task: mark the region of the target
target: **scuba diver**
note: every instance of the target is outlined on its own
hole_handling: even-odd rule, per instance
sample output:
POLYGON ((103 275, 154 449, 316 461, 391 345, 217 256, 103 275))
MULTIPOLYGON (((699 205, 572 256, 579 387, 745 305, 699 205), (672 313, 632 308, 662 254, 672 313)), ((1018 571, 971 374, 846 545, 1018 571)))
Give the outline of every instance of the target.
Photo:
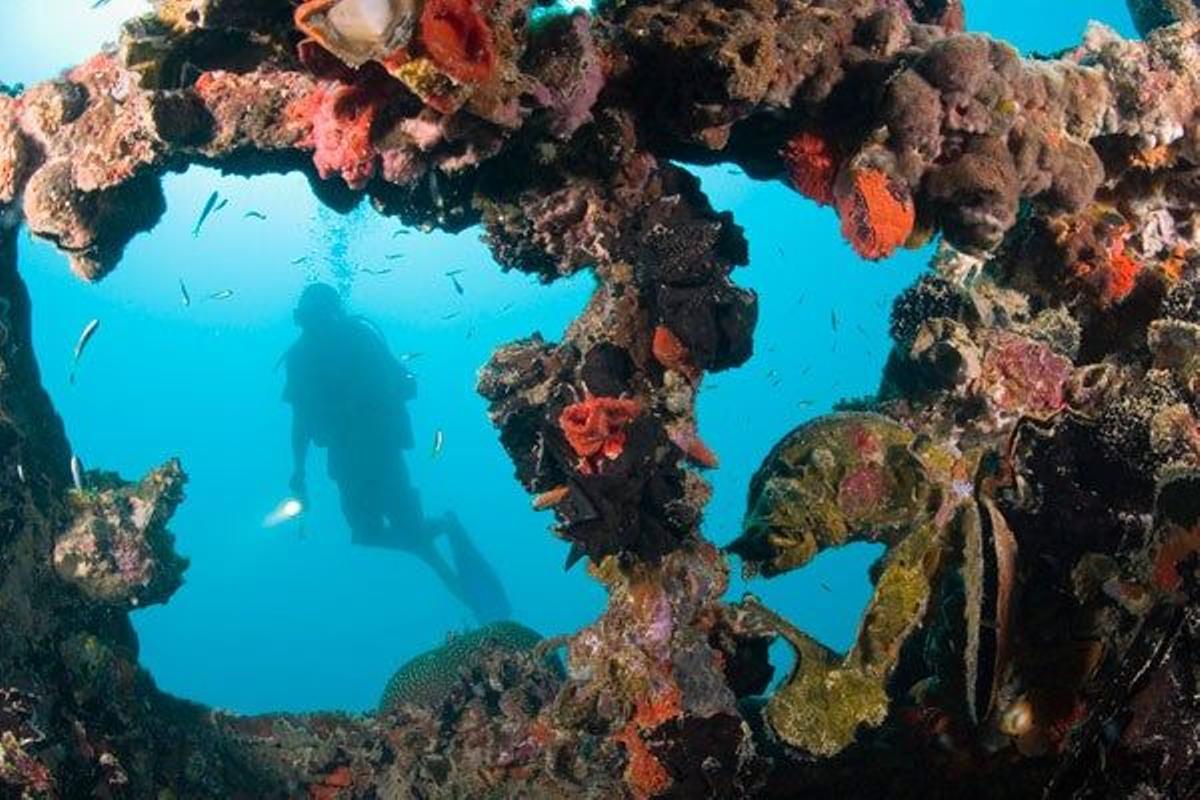
POLYGON ((302 334, 283 356, 287 376, 282 399, 293 407, 292 434, 293 473, 289 484, 295 497, 307 507, 306 461, 310 443, 327 450, 328 475, 338 487, 342 511, 355 544, 405 551, 421 559, 481 623, 508 618, 510 610, 505 590, 494 572, 473 545, 453 511, 433 520, 424 517, 419 495, 410 482, 402 451, 414 447, 411 424, 405 404, 416 396, 416 381, 392 354, 380 332, 366 319, 348 314, 336 289, 321 282, 306 286, 292 315, 302 334), (452 569, 433 544, 438 535, 446 535, 454 565, 452 569))

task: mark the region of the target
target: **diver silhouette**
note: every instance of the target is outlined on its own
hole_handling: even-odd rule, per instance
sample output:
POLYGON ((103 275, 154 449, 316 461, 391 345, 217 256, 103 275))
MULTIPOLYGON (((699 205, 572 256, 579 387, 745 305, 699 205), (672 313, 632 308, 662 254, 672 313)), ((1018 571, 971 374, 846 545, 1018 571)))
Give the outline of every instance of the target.
POLYGON ((416 381, 390 351, 381 333, 365 318, 348 314, 336 289, 322 283, 312 283, 304 289, 292 317, 302 333, 285 355, 286 381, 282 399, 292 406, 292 493, 307 506, 306 462, 310 444, 327 450, 328 475, 338 487, 342 511, 355 544, 405 551, 421 558, 481 623, 508 618, 510 610, 505 590, 452 511, 433 519, 425 518, 417 490, 411 485, 402 452, 413 447, 412 427, 405 404, 416 396, 416 381), (433 544, 440 534, 447 538, 454 567, 450 566, 433 544))

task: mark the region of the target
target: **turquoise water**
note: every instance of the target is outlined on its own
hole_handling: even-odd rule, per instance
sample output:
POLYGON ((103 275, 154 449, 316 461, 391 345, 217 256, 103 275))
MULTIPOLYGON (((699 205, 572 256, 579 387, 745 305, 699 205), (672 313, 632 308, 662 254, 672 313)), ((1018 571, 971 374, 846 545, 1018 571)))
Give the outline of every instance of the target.
MULTIPOLYGON (((318 278, 340 287, 353 310, 375 321, 396 353, 420 353, 407 362, 420 387, 410 408, 417 447, 406 455, 412 478, 431 516, 453 508, 505 583, 517 619, 548 635, 577 629, 601 612, 604 594, 580 567, 563 572, 566 546, 546 532, 552 518, 532 512, 474 390, 476 372, 495 346, 538 330, 555 339, 586 302, 594 284, 587 274, 547 287, 495 267, 474 230, 458 235, 408 233, 364 207, 343 216, 317 206, 300 175, 244 179, 195 168, 164 180, 168 211, 155 230, 132 241, 119 268, 98 285, 80 283, 51 246, 22 237, 19 265, 34 300, 34 343, 45 383, 84 464, 134 477, 177 455, 192 479, 172 526, 179 550, 191 559, 186 585, 167 604, 135 613, 144 663, 168 691, 237 711, 371 707, 394 666, 470 623, 470 615, 419 563, 401 554, 352 547, 319 453, 310 458, 311 508, 303 524, 264 529, 262 519, 287 493, 289 411, 280 399, 283 377, 276 362, 295 336, 290 312, 303 285, 318 278), (71 350, 82 327, 93 317, 102 322, 71 384, 71 350), (193 238, 191 230, 210 191, 230 200, 193 238), (461 296, 443 273, 460 268, 461 296), (445 445, 435 458, 431 443, 440 429, 445 445), (192 304, 181 303, 179 280, 187 285, 192 304)), ((835 400, 873 392, 888 348, 886 319, 891 299, 921 271, 929 252, 905 253, 883 264, 862 264, 839 238, 835 218, 780 185, 753 183, 734 168, 695 169, 716 208, 732 210, 751 241, 751 263, 734 277, 760 294, 756 356, 740 370, 709 376, 700 401, 701 434, 721 458, 704 532, 721 544, 737 532, 749 477, 773 442, 797 424, 830 409, 835 400)), ((86 56, 144 3, 125 0, 89 12, 90 0, 45 0, 9 10, 0 37, 0 82, 34 82, 86 56)), ((734 597, 749 587, 806 630, 836 648, 849 643, 870 589, 864 573, 875 551, 864 547, 826 555, 801 573, 731 588, 734 597)), ((1122 2, 1043 3, 979 1, 969 8, 969 26, 1007 39, 1026 51, 1050 51, 1077 41, 1089 16, 1134 35, 1122 2)))

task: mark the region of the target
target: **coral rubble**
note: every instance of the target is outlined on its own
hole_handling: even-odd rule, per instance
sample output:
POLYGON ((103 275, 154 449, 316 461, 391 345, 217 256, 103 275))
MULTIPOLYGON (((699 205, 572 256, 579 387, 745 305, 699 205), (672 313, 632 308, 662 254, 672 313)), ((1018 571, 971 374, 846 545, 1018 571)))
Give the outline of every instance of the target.
POLYGON ((1200 21, 1186 0, 1129 0, 1144 40, 1127 42, 1098 24, 1056 58, 1031 58, 965 27, 959 0, 825 0, 791 3, 630 0, 569 13, 513 0, 155 0, 152 11, 126 24, 118 45, 40 85, 0 90, 0 774, 0 793, 22 797, 792 797, 796 796, 1187 797, 1200 793, 1196 654, 1200 641, 1200 279, 1194 186, 1200 157, 1200 21), (185 569, 164 526, 181 497, 182 468, 172 461, 135 484, 96 471, 72 487, 69 446, 30 357, 29 302, 16 269, 15 225, 56 243, 82 278, 97 281, 116 265, 127 241, 162 215, 161 174, 202 162, 246 174, 301 169, 322 202, 346 209, 366 194, 379 213, 454 232, 479 223, 498 264, 550 281, 589 268, 599 281, 591 301, 558 343, 535 336, 500 347, 481 371, 478 386, 519 479, 568 545, 567 566, 583 559, 610 595, 603 617, 567 639, 565 672, 537 636, 513 623, 465 635, 401 668, 376 714, 233 717, 163 695, 139 667, 129 608, 169 598, 185 569), (870 408, 804 422, 775 446, 750 484, 745 530, 722 552, 700 532, 709 489, 700 470, 718 464, 696 424, 696 397, 707 375, 749 359, 758 299, 732 279, 749 246, 731 214, 714 209, 682 164, 728 162, 834 209, 847 242, 867 260, 941 238, 929 272, 897 299, 890 318, 894 347, 870 408), (729 554, 768 579, 856 539, 884 543, 871 601, 849 653, 831 653, 753 597, 727 602, 729 554), (779 636, 797 651, 796 666, 772 692, 768 646, 779 636))

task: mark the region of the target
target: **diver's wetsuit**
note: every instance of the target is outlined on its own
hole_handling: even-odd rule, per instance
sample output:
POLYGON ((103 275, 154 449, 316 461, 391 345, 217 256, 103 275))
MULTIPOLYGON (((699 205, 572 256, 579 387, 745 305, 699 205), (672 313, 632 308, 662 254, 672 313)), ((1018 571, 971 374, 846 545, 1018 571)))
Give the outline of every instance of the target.
POLYGON ((417 492, 411 486, 401 450, 412 448, 412 429, 403 403, 415 397, 416 383, 389 351, 381 336, 363 319, 343 315, 316 330, 305 331, 284 357, 287 371, 284 400, 292 405, 296 420, 314 444, 328 449, 328 473, 339 489, 343 512, 356 544, 411 550, 429 539, 417 492))
POLYGON ((305 463, 310 442, 327 449, 329 474, 339 488, 343 511, 355 544, 405 550, 423 561, 481 623, 506 618, 512 610, 502 583, 472 542, 452 510, 431 520, 424 517, 418 494, 410 483, 401 451, 413 447, 411 426, 404 404, 416 395, 415 381, 390 352, 380 334, 365 320, 347 315, 335 289, 316 282, 305 289, 293 316, 303 333, 285 356, 287 376, 283 397, 293 408, 293 490, 302 496, 306 492, 305 463), (445 535, 453 568, 434 545, 435 537, 445 535))

